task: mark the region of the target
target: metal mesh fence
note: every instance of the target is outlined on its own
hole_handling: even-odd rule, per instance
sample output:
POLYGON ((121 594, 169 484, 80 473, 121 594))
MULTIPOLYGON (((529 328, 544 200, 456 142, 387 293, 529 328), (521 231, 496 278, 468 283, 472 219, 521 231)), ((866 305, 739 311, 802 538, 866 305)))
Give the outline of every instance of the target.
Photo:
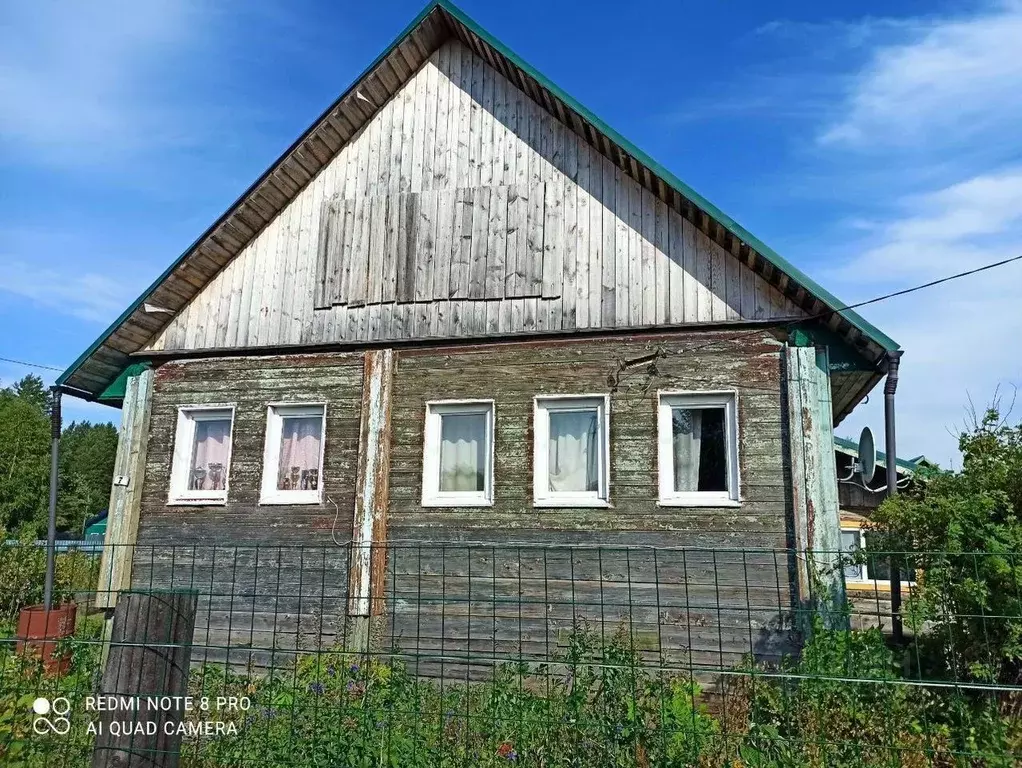
POLYGON ((1022 592, 1007 600, 969 600, 988 572, 1019 574, 1022 556, 1000 553, 896 553, 905 570, 905 644, 892 644, 889 586, 884 580, 860 581, 854 564, 838 552, 815 560, 834 563, 807 599, 796 592, 799 555, 789 550, 763 550, 389 542, 383 571, 365 587, 351 583, 352 547, 137 546, 132 549, 132 591, 119 594, 116 611, 94 609, 101 559, 97 553, 68 551, 58 555, 57 597, 76 606, 62 636, 49 645, 20 609, 33 597, 41 550, 25 545, 0 548, 0 763, 7 765, 358 766, 1015 765, 1022 746, 1022 592), (928 585, 927 574, 957 575, 962 594, 928 585))

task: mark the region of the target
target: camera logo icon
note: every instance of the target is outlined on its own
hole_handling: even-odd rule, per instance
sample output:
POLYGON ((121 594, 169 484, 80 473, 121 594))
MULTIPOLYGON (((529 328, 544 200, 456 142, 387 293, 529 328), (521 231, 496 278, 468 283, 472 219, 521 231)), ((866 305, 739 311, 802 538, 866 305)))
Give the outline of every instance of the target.
POLYGON ((49 732, 59 735, 66 735, 70 729, 70 721, 67 716, 71 709, 69 700, 65 697, 57 697, 51 700, 44 697, 38 697, 33 702, 32 709, 36 716, 33 721, 33 731, 37 734, 42 735, 49 732))

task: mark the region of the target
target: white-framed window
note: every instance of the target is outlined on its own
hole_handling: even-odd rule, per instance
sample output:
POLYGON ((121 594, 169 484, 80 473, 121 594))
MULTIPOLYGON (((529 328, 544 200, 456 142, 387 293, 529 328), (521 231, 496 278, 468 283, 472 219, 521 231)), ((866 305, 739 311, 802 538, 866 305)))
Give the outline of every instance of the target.
POLYGON ((428 507, 446 507, 457 506, 472 507, 491 506, 493 501, 494 429, 494 404, 492 400, 472 400, 468 401, 435 401, 426 403, 422 493, 422 505, 428 507))
POLYGON ((322 500, 323 486, 323 465, 326 405, 320 404, 270 404, 268 408, 260 504, 291 504, 318 503, 322 500))
MULTIPOLYGON (((840 532, 842 552, 851 557, 857 556, 862 550, 866 549, 867 555, 861 562, 846 562, 843 567, 845 582, 850 585, 865 584, 875 585, 885 589, 890 589, 890 558, 878 555, 870 556, 867 540, 870 532, 860 528, 842 527, 840 532)), ((908 586, 915 585, 915 574, 912 569, 902 573, 902 584, 908 586)))
POLYGON ((234 408, 234 404, 185 406, 179 407, 172 463, 169 502, 187 504, 225 503, 228 493, 234 408))
POLYGON ((600 507, 609 505, 609 395, 571 395, 567 396, 537 396, 534 403, 534 505, 539 506, 563 506, 600 507))
POLYGON ((739 502, 739 472, 737 426, 737 394, 732 391, 716 392, 660 392, 658 409, 659 501, 663 506, 736 506, 739 502))

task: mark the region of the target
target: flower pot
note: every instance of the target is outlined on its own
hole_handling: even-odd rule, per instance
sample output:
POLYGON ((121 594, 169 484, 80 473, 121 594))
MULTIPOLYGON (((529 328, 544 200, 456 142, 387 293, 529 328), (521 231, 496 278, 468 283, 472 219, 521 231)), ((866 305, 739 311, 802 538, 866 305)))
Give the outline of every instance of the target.
POLYGON ((71 656, 70 652, 57 653, 57 645, 59 641, 71 636, 74 632, 77 606, 73 603, 66 603, 47 610, 41 605, 26 606, 20 610, 16 636, 18 653, 37 653, 42 660, 45 674, 61 676, 70 668, 71 656))

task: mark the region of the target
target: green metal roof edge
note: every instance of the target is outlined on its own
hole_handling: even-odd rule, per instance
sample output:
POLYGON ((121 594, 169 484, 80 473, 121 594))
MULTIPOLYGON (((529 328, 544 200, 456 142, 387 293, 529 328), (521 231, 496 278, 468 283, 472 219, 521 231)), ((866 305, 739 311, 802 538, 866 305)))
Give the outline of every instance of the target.
POLYGON ((129 377, 137 375, 150 368, 151 364, 147 361, 143 361, 127 365, 121 372, 100 394, 96 396, 96 400, 100 402, 115 401, 121 401, 126 393, 127 381, 129 377))
MULTIPOLYGON (((858 443, 851 439, 835 436, 834 441, 836 448, 851 455, 858 456, 858 443)), ((896 466, 911 472, 917 472, 920 468, 920 463, 926 461, 924 454, 911 460, 907 460, 896 458, 896 466)), ((886 452, 877 450, 877 463, 886 467, 886 452)))
POLYGON ((435 4, 447 10, 474 33, 514 63, 637 159, 656 173, 677 191, 696 204, 736 236, 750 245, 774 266, 786 273, 822 300, 864 334, 886 350, 893 351, 900 348, 896 342, 851 309, 843 309, 846 305, 756 237, 709 201, 623 136, 489 33, 449 0, 436 0, 435 4))
POLYGON ((163 273, 150 285, 141 294, 55 381, 56 386, 63 386, 85 360, 89 358, 132 313, 136 311, 164 280, 184 261, 186 257, 222 223, 270 174, 279 163, 299 146, 308 136, 380 62, 388 56, 413 29, 436 7, 448 7, 437 0, 425 7, 363 71, 357 75, 336 100, 318 117, 309 126, 235 201, 231 203, 221 216, 185 249, 163 273))
POLYGON ((214 223, 184 250, 181 254, 56 380, 57 386, 64 385, 75 372, 105 341, 185 259, 191 252, 223 222, 238 205, 267 178, 277 164, 299 146, 315 128, 340 104, 350 91, 399 45, 404 38, 436 8, 445 10, 488 44, 507 58, 658 175, 677 191, 699 206, 736 236, 756 249, 764 258, 799 282, 881 347, 891 351, 899 349, 899 345, 851 309, 840 309, 845 305, 726 214, 623 136, 484 29, 450 0, 432 0, 352 82, 342 93, 225 211, 214 223))

